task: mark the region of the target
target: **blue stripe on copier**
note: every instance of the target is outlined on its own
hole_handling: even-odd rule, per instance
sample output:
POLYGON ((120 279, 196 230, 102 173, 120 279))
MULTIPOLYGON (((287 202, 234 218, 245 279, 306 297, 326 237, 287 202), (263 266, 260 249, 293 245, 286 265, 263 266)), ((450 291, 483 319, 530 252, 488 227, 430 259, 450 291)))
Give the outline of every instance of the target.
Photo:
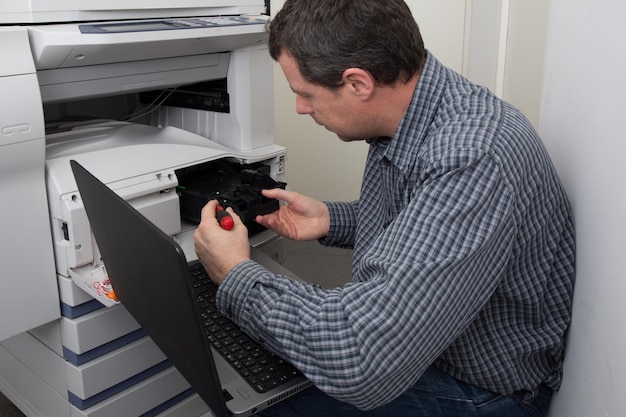
POLYGON ((62 316, 72 319, 76 318, 89 313, 97 310, 105 306, 97 300, 94 299, 76 306, 71 306, 65 303, 61 302, 61 312, 62 316))
POLYGON ((151 377, 173 365, 171 363, 168 359, 128 379, 105 390, 86 399, 82 399, 68 390, 68 396, 70 404, 71 404, 80 410, 84 410, 123 391, 140 382, 151 377))
POLYGON ((141 338, 148 334, 141 328, 105 344, 90 350, 81 354, 78 354, 63 346, 63 355, 65 359, 74 365, 78 366, 83 364, 108 353, 116 349, 141 338))
POLYGON ((172 407, 192 395, 196 392, 193 388, 190 388, 158 406, 144 414, 139 417, 154 417, 166 410, 172 407))

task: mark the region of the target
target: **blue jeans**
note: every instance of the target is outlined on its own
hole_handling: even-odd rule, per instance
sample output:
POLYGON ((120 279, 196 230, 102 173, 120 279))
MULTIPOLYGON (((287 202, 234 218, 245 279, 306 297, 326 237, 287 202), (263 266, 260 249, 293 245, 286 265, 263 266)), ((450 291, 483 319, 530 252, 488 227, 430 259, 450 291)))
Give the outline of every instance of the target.
POLYGON ((371 411, 362 411, 351 405, 328 396, 315 387, 306 390, 261 412, 257 416, 274 417, 328 417, 332 416, 351 417, 363 416, 398 417, 408 416, 423 417, 543 417, 547 411, 553 391, 542 385, 537 390, 520 392, 508 396, 497 394, 461 381, 431 366, 414 386, 393 401, 371 411))

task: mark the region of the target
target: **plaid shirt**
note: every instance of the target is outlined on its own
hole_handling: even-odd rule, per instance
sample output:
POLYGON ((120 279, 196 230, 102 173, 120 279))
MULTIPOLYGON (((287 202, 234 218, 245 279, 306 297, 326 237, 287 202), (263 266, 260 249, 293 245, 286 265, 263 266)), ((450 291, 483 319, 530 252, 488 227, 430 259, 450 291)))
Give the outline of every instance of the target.
POLYGON ((519 111, 445 67, 429 54, 409 109, 393 138, 372 139, 359 202, 329 204, 332 227, 323 244, 354 248, 352 284, 329 290, 277 276, 252 261, 242 262, 230 272, 218 291, 218 305, 248 332, 295 365, 324 392, 363 409, 372 409, 392 400, 414 384, 426 368, 433 363, 441 369, 472 384, 504 394, 545 384, 558 389, 561 377, 565 333, 570 321, 574 274, 574 234, 569 204, 546 150, 532 127, 519 111))

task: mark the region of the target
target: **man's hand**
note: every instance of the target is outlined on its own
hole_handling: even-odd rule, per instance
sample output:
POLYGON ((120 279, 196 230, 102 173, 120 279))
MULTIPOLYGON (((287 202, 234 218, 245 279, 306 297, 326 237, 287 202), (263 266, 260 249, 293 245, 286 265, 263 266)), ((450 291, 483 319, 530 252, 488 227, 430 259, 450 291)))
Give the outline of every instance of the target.
POLYGON ((225 209, 233 217, 234 225, 233 230, 225 230, 221 227, 216 218, 216 208, 218 204, 217 200, 212 200, 202 209, 201 222, 194 234, 195 251, 200 261, 213 281, 218 285, 222 282, 229 271, 242 261, 250 259, 250 249, 247 229, 238 215, 230 208, 225 209))
POLYGON ((262 216, 257 216, 256 221, 267 228, 284 237, 295 240, 313 240, 321 238, 327 235, 330 228, 330 216, 328 208, 324 203, 297 193, 277 188, 276 189, 262 190, 263 195, 269 198, 276 198, 285 201, 287 205, 281 205, 279 209, 273 213, 262 216))

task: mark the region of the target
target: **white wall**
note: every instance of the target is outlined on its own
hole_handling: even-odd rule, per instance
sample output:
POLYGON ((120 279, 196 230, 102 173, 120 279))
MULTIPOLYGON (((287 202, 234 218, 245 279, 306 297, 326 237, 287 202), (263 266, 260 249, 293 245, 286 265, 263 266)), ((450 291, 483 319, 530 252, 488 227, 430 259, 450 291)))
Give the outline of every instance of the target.
MULTIPOLYGON (((336 136, 318 125, 308 116, 297 115, 295 111, 295 97, 289 88, 279 67, 275 65, 275 121, 276 142, 288 148, 286 170, 288 188, 322 200, 352 200, 358 197, 368 145, 363 142, 343 143, 336 136)), ((427 47, 445 64, 460 72, 462 70, 465 21, 465 0, 440 0, 436 2, 428 0, 406 0, 419 25, 427 47)), ((271 10, 274 15, 282 6, 284 0, 272 0, 271 10)))
POLYGON ((541 131, 569 193, 575 214, 577 235, 577 281, 575 291, 573 322, 570 331, 563 386, 554 399, 550 417, 601 417, 626 415, 626 327, 623 321, 626 315, 626 143, 626 4, 623 0, 552 0, 546 60, 545 86, 541 119, 541 131))
POLYGON ((519 108, 528 118, 535 127, 539 126, 541 96, 543 83, 545 48, 549 6, 550 2, 546 0, 466 0, 467 5, 464 58, 462 74, 474 82, 490 88, 495 94, 519 108))
POLYGON ((537 129, 539 125, 541 97, 544 77, 544 61, 550 0, 508 0, 509 6, 508 15, 509 19, 507 27, 506 55, 504 65, 504 73, 502 77, 502 98, 512 103, 522 111, 537 129))

